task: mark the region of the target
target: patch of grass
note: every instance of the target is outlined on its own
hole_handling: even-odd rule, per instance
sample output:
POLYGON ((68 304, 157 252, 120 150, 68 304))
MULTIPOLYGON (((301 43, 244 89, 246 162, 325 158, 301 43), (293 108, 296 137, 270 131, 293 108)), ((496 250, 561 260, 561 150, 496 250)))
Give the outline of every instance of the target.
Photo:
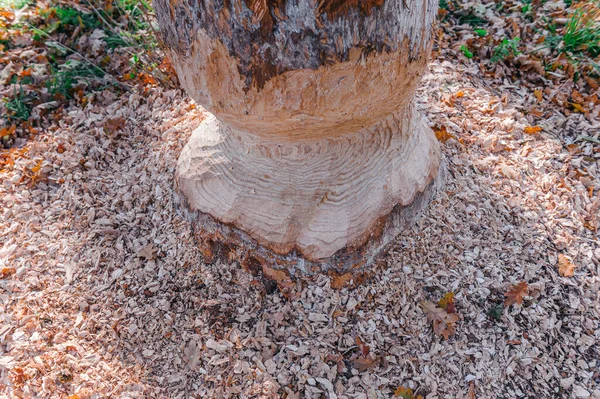
POLYGON ((504 60, 512 56, 516 56, 522 53, 518 50, 519 36, 511 39, 503 39, 501 43, 496 46, 493 50, 493 54, 491 60, 494 63, 504 60))
POLYGON ((101 69, 84 61, 70 60, 56 68, 51 66, 51 77, 47 83, 48 90, 53 95, 60 95, 66 98, 72 98, 74 86, 81 83, 89 83, 92 79, 104 77, 104 73, 101 69))
POLYGON ((466 58, 470 59, 473 58, 474 55, 473 54, 464 43, 463 45, 461 45, 459 49, 463 54, 466 58))
MULTIPOLYGON (((560 52, 568 52, 573 54, 582 53, 586 54, 593 58, 600 56, 600 22, 596 21, 593 14, 584 13, 583 9, 579 9, 571 16, 567 24, 562 40, 563 45, 560 52)), ((600 15, 600 11, 596 10, 596 16, 600 15)))
POLYGON ((8 119, 14 120, 27 121, 31 115, 29 106, 29 102, 24 93, 22 86, 19 87, 19 91, 18 92, 15 85, 13 99, 5 99, 5 103, 4 105, 8 119))
POLYGON ((474 28, 479 28, 488 25, 489 23, 486 19, 472 12, 462 15, 458 16, 458 20, 460 24, 467 24, 474 28))

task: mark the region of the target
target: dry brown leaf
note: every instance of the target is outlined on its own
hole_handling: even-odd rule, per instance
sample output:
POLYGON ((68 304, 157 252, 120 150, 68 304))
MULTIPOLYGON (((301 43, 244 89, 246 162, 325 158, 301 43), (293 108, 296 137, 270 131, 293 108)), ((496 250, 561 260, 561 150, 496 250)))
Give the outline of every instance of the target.
POLYGON ((377 358, 366 358, 360 357, 352 361, 353 367, 357 369, 360 372, 366 371, 366 370, 375 366, 377 362, 377 358))
POLYGON ((558 258, 557 265, 558 271, 560 276, 565 277, 572 277, 574 274, 574 270, 577 266, 571 262, 565 255, 559 253, 558 258))
POLYGON ((349 272, 344 274, 332 273, 330 274, 331 278, 330 287, 333 289, 340 289, 349 285, 352 280, 354 276, 352 273, 349 272))
POLYGON ((295 284, 286 271, 282 270, 273 269, 262 263, 262 269, 264 276, 275 281, 277 284, 282 294, 287 298, 291 298, 294 294, 295 284))
POLYGON ((542 102, 543 98, 543 92, 541 90, 537 89, 538 90, 534 90, 534 94, 538 101, 538 102, 542 102))
POLYGON ((475 392, 475 386, 474 381, 471 381, 469 385, 469 391, 468 389, 467 399, 476 399, 475 392))
POLYGON ((357 336, 355 339, 355 342, 359 349, 361 353, 362 357, 367 358, 370 352, 370 347, 363 342, 360 337, 357 336))
POLYGON ((511 286, 507 292, 503 295, 506 297, 504 304, 505 306, 509 306, 513 304, 522 304, 523 298, 528 292, 528 286, 526 282, 521 282, 517 284, 512 286, 511 286))
POLYGON ((123 117, 118 117, 114 118, 111 118, 105 121, 104 126, 104 131, 108 134, 112 134, 119 130, 123 129, 125 127, 126 121, 123 117))
POLYGON ((442 308, 448 312, 449 313, 456 313, 456 307, 454 301, 454 292, 448 292, 438 302, 438 307, 442 308))
POLYGON ((434 333, 439 336, 443 336, 446 340, 455 333, 454 325, 459 318, 457 314, 449 313, 432 302, 426 301, 422 301, 420 304, 424 310, 428 318, 432 322, 434 333))

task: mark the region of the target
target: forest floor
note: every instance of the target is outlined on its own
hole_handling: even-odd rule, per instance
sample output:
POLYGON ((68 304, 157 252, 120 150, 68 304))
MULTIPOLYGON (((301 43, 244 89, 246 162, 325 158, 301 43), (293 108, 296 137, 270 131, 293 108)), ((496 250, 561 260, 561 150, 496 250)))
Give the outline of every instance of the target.
MULTIPOLYGON (((600 131, 597 76, 593 74, 595 52, 576 58, 592 47, 560 53, 561 45, 538 55, 527 49, 549 34, 538 27, 545 15, 553 18, 555 35, 564 38, 573 12, 565 2, 519 3, 505 15, 492 3, 443 3, 436 52, 416 96, 422 112, 440 139, 448 169, 445 185, 416 226, 398 238, 383 267, 356 288, 331 289, 331 277, 297 278, 292 298, 263 287, 235 263, 204 264, 189 223, 179 215, 173 200, 173 174, 180 151, 205 114, 184 93, 119 57, 113 49, 98 82, 35 91, 40 67, 22 68, 48 54, 23 30, 21 43, 6 44, 2 74, 4 95, 22 99, 27 115, 19 120, 14 107, 6 109, 0 175, 0 398, 34 397, 95 398, 159 397, 170 398, 387 398, 600 398, 600 131), (432 327, 431 312, 442 316, 443 326, 432 327), (24 96, 18 98, 17 85, 26 86, 24 96), (123 69, 113 85, 108 77, 123 69)), ((86 36, 87 59, 98 60, 104 57, 101 33, 86 36)), ((55 40, 68 40, 82 33, 62 32, 55 40)))

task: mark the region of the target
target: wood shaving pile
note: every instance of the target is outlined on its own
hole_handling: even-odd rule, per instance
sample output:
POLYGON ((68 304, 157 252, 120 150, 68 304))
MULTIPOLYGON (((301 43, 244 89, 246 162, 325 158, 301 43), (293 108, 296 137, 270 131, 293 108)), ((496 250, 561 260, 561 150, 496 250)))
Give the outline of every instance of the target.
POLYGON ((454 65, 440 59, 432 63, 417 96, 432 126, 445 126, 448 136, 443 146, 448 168, 445 188, 414 228, 399 238, 384 267, 356 289, 332 290, 329 276, 297 279, 297 299, 286 300, 279 291, 267 295, 236 263, 204 264, 188 224, 173 206, 172 180, 178 154, 203 113, 179 92, 156 88, 115 99, 97 93, 85 109, 70 107, 68 116, 28 143, 26 155, 15 157, 14 166, 0 173, 0 300, 0 397, 138 398, 147 397, 186 398, 387 398, 401 385, 426 398, 466 398, 472 386, 477 398, 600 398, 600 246, 598 242, 600 146, 592 141, 569 141, 567 131, 599 137, 598 110, 587 115, 573 113, 566 117, 557 110, 538 133, 524 133, 531 121, 518 110, 531 97, 510 84, 486 84, 476 66, 454 65), (458 321, 449 340, 436 336, 419 302, 437 301, 448 292, 454 292, 458 321), (503 306, 504 294, 511 285, 524 281, 530 288, 522 305, 503 306), (575 264, 574 277, 560 277, 556 264, 560 254, 575 264), (370 349, 370 359, 359 372, 357 336, 370 349), (104 129, 109 120, 120 117, 127 120, 123 129, 104 129), (43 160, 31 185, 32 169, 43 160))

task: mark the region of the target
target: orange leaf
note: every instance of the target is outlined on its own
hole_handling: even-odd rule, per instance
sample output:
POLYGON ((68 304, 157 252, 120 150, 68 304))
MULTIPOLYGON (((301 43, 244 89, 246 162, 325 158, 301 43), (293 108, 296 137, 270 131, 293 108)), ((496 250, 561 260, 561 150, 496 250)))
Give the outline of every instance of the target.
POLYGON ((16 273, 16 269, 11 267, 5 267, 0 270, 0 278, 4 279, 16 273))
POLYGON ((432 322, 434 333, 439 336, 443 336, 446 340, 455 333, 454 325, 459 318, 457 314, 449 313, 444 309, 437 307, 434 303, 427 301, 423 301, 419 303, 424 310, 428 318, 432 322))
POLYGON ((31 172, 34 176, 39 174, 39 173, 41 169, 42 164, 44 160, 45 159, 40 159, 35 166, 31 168, 31 172))
POLYGON ((435 133, 436 137, 440 142, 445 143, 448 139, 455 137, 450 133, 448 132, 446 127, 445 125, 439 126, 435 125, 433 129, 435 133))
POLYGON ((543 130, 542 127, 538 126, 528 126, 524 128, 524 132, 527 134, 536 134, 542 131, 543 130))
POLYGON ((399 397, 403 399, 422 399, 422 395, 421 397, 420 395, 415 397, 412 389, 411 388, 407 388, 403 386, 399 386, 394 392, 394 396, 399 397))
POLYGON ((559 253, 558 258, 557 266, 559 274, 559 275, 563 277, 572 277, 574 274, 574 270, 577 266, 571 262, 565 255, 559 253))
POLYGON ((538 90, 534 90, 534 94, 538 101, 538 102, 542 102, 543 98, 543 94, 541 90, 537 89, 538 90))
POLYGON ((528 291, 528 286, 526 282, 521 282, 517 284, 512 286, 511 286, 507 292, 503 295, 506 297, 504 304, 505 306, 509 306, 513 304, 522 304, 523 300, 523 297, 527 295, 528 291))
POLYGON ((275 281, 277 284, 282 294, 287 298, 292 297, 294 293, 295 285, 294 281, 290 277, 285 270, 279 270, 268 267, 266 264, 262 264, 262 269, 264 276, 275 281))
POLYGON ((331 274, 331 278, 330 287, 333 289, 340 289, 344 287, 349 285, 352 280, 354 276, 352 273, 349 272, 344 274, 333 273, 331 274))
POLYGON ((5 136, 12 136, 14 133, 16 129, 16 127, 15 125, 11 125, 11 126, 0 129, 0 138, 4 137, 5 136))

